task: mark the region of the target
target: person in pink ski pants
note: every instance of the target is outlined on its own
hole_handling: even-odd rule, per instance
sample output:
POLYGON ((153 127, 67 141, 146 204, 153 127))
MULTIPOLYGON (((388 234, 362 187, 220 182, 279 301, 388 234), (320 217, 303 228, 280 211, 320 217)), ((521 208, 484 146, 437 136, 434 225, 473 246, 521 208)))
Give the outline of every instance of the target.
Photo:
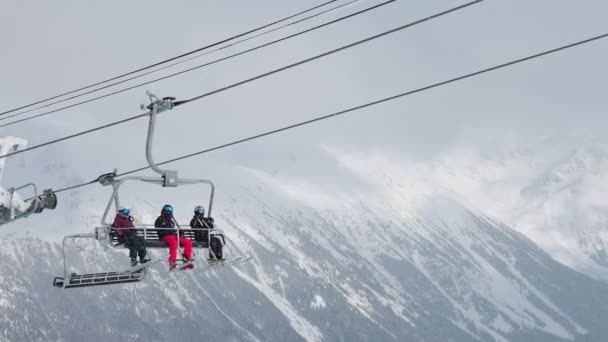
MULTIPOLYGON (((173 216, 173 206, 167 204, 162 207, 161 215, 155 220, 155 228, 168 228, 166 229, 161 229, 157 231, 159 240, 167 243, 169 250, 169 256, 168 260, 170 269, 174 269, 177 265, 176 263, 177 255, 178 240, 175 220, 173 216)), ((193 268, 192 247, 192 241, 184 236, 180 231, 179 242, 184 248, 184 255, 185 259, 183 268, 193 268)))

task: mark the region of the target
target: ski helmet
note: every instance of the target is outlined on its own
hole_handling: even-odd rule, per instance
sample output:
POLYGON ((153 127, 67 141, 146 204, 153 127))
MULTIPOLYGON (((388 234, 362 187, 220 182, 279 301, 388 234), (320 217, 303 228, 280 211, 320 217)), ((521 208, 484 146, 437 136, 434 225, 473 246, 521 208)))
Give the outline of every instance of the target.
POLYGON ((173 206, 168 204, 167 204, 163 206, 162 210, 163 212, 167 212, 172 213, 173 211, 173 206))
POLYGON ((122 208, 118 210, 119 213, 125 216, 129 216, 130 212, 130 209, 125 207, 122 208))
POLYGON ((202 206, 199 205, 194 208, 194 213, 196 214, 203 215, 205 214, 205 210, 203 206, 202 206))

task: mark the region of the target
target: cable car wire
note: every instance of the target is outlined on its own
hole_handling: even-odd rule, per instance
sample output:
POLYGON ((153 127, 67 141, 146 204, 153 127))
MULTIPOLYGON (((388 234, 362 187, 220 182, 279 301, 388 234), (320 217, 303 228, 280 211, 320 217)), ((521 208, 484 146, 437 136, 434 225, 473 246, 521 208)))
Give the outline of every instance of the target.
POLYGON ((187 100, 178 101, 174 104, 178 106, 189 102, 198 100, 215 94, 259 79, 265 77, 293 68, 297 66, 311 62, 322 58, 357 46, 383 37, 400 31, 443 16, 463 9, 470 6, 483 2, 485 0, 476 0, 453 8, 395 28, 381 33, 355 42, 300 61, 271 71, 255 77, 206 93, 187 100))
POLYGON ((127 78, 122 79, 119 81, 96 88, 68 97, 17 113, 0 117, 0 121, 23 115, 31 112, 58 104, 100 91, 118 85, 161 71, 210 54, 231 47, 233 47, 248 41, 271 33, 297 24, 317 17, 329 13, 358 2, 360 0, 354 0, 311 15, 283 25, 237 41, 214 49, 195 56, 172 63, 156 69, 127 78))
MULTIPOLYGON (((195 97, 187 100, 175 102, 175 106, 182 105, 194 101, 249 83, 292 68, 359 45, 419 24, 465 8, 484 1, 485 0, 476 0, 427 17, 384 32, 338 48, 292 64, 259 75, 195 97)), ((127 118, 73 134, 24 149, 13 152, 0 156, 0 159, 24 153, 46 146, 104 129, 134 120, 149 115, 146 112, 127 118)))
MULTIPOLYGON (((340 116, 383 103, 450 84, 518 64, 552 54, 575 47, 593 42, 608 37, 608 33, 606 33, 570 44, 531 55, 494 66, 422 87, 397 94, 353 107, 333 113, 283 127, 234 141, 214 147, 185 155, 157 163, 157 165, 162 165, 204 154, 264 137, 307 125, 324 120, 340 116)), ((55 191, 57 193, 67 191, 95 183, 98 181, 96 180, 72 186, 55 191)), ((116 176, 122 176, 146 170, 151 167, 147 166, 122 173, 116 176)))
POLYGON ((293 34, 252 48, 206 63, 190 68, 168 75, 128 87, 123 89, 112 92, 86 100, 62 107, 8 123, 0 125, 0 128, 48 115, 67 109, 108 97, 146 85, 170 78, 196 70, 226 60, 269 46, 292 38, 333 24, 356 16, 367 12, 396 1, 397 0, 389 0, 384 2, 336 19, 293 34))
POLYGON ((200 52, 209 48, 217 46, 230 41, 247 35, 264 29, 306 13, 310 12, 328 5, 339 0, 331 0, 297 13, 250 30, 246 32, 239 34, 191 51, 152 64, 102 81, 92 84, 70 91, 41 100, 25 105, 5 111, 0 113, 2 115, 39 104, 48 101, 83 90, 109 82, 144 71, 193 54, 200 52))

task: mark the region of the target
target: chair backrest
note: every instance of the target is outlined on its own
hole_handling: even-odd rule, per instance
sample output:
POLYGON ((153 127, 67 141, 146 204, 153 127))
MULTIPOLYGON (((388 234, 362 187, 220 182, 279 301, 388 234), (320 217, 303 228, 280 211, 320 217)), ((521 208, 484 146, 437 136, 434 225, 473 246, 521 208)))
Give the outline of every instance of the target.
MULTIPOLYGON (((158 230, 168 230, 165 228, 156 228, 145 226, 137 226, 133 228, 137 236, 143 237, 145 240, 145 244, 147 248, 167 248, 167 244, 164 242, 159 240, 158 235, 158 230)), ((198 248, 207 248, 209 243, 208 234, 204 234, 205 232, 209 232, 209 229, 201 228, 181 228, 179 233, 193 242, 193 247, 198 248)), ((122 239, 116 234, 115 229, 108 226, 108 234, 112 247, 125 247, 122 239)), ((222 232, 218 229, 216 234, 222 234, 222 232)), ((211 230, 213 235, 216 230, 211 230)))

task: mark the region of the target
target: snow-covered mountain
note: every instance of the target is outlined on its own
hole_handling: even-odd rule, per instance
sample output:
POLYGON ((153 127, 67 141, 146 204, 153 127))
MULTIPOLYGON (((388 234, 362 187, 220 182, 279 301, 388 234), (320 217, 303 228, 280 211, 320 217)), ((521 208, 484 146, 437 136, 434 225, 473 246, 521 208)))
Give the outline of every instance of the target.
MULTIPOLYGON (((488 156, 480 153, 448 153, 433 162, 410 162, 377 153, 359 155, 327 148, 326 152, 337 160, 340 169, 361 183, 357 187, 318 182, 285 169, 269 171, 252 167, 220 172, 214 217, 230 238, 233 253, 253 256, 252 262, 212 272, 167 272, 164 262, 153 267, 144 283, 66 290, 51 287, 52 278, 62 274, 62 250, 56 239, 40 240, 39 236, 91 231, 98 222, 104 199, 85 190, 61 197, 58 209, 23 220, 36 235, 4 234, 0 266, 0 340, 14 341, 47 340, 104 340, 147 341, 220 339, 230 341, 305 341, 603 341, 608 334, 608 285, 564 266, 518 231, 526 220, 510 221, 518 216, 502 215, 524 201, 519 197, 540 198, 543 192, 552 194, 558 182, 545 182, 535 170, 562 170, 561 175, 590 177, 603 161, 585 162, 580 170, 559 165, 580 165, 565 162, 538 164, 549 156, 524 150, 488 156)), ((68 242, 66 254, 69 266, 80 272, 119 269, 129 262, 125 251, 105 250, 93 242, 68 242)), ((132 206, 138 220, 149 220, 168 197, 155 197, 139 189, 122 198, 132 206)), ((195 200, 171 195, 183 221, 195 200)), ((50 168, 45 177, 55 177, 64 170, 60 166, 50 168)), ((167 251, 155 250, 152 256, 164 260, 167 251)), ((564 187, 574 189, 576 182, 564 187)))
POLYGON ((608 144, 604 141, 564 137, 543 139, 536 143, 491 145, 482 148, 471 146, 459 146, 448 149, 431 160, 405 160, 397 156, 384 153, 361 154, 330 151, 347 168, 376 183, 391 186, 400 186, 414 192, 437 188, 443 189, 462 202, 507 224, 527 236, 561 262, 593 277, 608 280, 608 160, 608 144))
MULTIPOLYGON (((191 339, 311 341, 404 340, 435 341, 569 341, 573 340, 600 341, 608 334, 604 319, 608 313, 608 286, 563 266, 519 233, 457 200, 443 190, 416 192, 398 187, 379 187, 377 194, 333 194, 320 208, 305 202, 315 196, 314 188, 299 184, 308 190, 306 198, 298 198, 304 192, 284 192, 282 176, 247 169, 255 184, 235 187, 219 196, 215 217, 219 224, 229 233, 236 252, 253 256, 253 260, 236 268, 210 272, 189 272, 169 273, 161 264, 151 270, 146 281, 138 284, 66 290, 51 287, 52 276, 61 274, 61 250, 58 244, 20 235, 6 235, 1 257, 0 305, 3 313, 0 323, 0 339, 13 341, 32 340, 146 340, 191 339)), ((93 244, 78 242, 78 248, 69 242, 67 255, 72 267, 80 271, 118 267, 128 261, 125 252, 105 252, 93 244)), ((165 258, 165 251, 155 251, 154 257, 165 258)))

